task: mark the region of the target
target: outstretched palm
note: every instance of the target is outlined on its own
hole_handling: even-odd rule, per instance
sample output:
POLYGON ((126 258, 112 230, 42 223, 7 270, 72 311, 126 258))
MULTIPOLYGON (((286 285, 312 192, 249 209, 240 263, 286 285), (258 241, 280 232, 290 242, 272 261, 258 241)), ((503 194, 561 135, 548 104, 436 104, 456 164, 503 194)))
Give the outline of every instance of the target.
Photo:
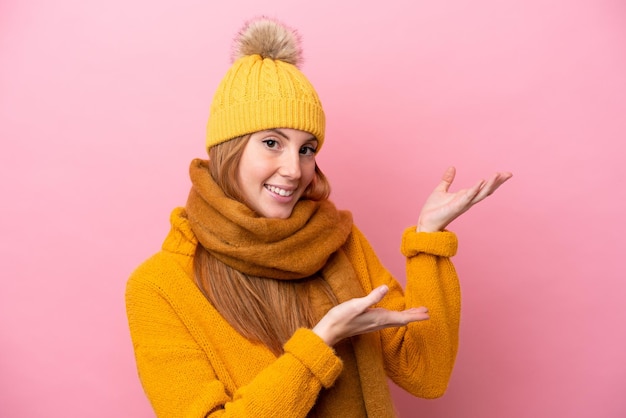
POLYGON ((482 180, 470 188, 460 190, 454 193, 449 192, 450 186, 454 180, 456 172, 455 167, 449 167, 443 175, 442 180, 427 199, 423 207, 418 220, 417 230, 421 232, 433 232, 442 230, 455 219, 468 210, 474 205, 490 195, 507 180, 512 177, 512 174, 507 172, 500 172, 496 173, 488 180, 482 180))

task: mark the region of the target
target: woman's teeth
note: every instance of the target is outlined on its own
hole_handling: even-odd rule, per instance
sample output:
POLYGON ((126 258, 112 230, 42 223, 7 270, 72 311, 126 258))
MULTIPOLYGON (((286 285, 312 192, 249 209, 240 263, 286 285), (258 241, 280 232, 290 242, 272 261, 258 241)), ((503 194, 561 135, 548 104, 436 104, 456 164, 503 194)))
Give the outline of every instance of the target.
POLYGON ((281 196, 285 196, 284 197, 292 195, 294 191, 292 190, 288 191, 288 190, 281 189, 277 187, 268 185, 264 186, 270 191, 281 196))

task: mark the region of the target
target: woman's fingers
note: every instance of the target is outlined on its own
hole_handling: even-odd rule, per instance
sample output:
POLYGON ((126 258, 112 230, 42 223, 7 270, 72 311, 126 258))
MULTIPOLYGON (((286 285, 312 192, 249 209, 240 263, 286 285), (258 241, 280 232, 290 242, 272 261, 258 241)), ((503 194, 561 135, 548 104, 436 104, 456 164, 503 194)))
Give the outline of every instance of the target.
POLYGON ((395 311, 379 308, 371 309, 366 315, 368 316, 367 321, 372 327, 369 331, 373 331, 387 328, 404 326, 412 322, 421 321, 429 319, 428 311, 424 306, 419 308, 413 308, 402 311, 395 311))
POLYGON ((385 284, 374 289, 366 296, 358 298, 354 298, 339 305, 330 310, 335 314, 343 317, 349 320, 351 317, 355 317, 364 313, 373 305, 381 301, 388 292, 388 288, 385 284))
POLYGON ((497 190, 502 184, 512 177, 512 174, 508 172, 504 172, 502 173, 498 172, 487 181, 483 184, 480 190, 472 200, 472 205, 479 202, 487 197, 497 190))
POLYGON ((442 177, 442 181, 439 183, 435 189, 435 191, 444 193, 448 191, 451 185, 454 180, 456 174, 456 170, 455 167, 451 166, 444 173, 442 177))

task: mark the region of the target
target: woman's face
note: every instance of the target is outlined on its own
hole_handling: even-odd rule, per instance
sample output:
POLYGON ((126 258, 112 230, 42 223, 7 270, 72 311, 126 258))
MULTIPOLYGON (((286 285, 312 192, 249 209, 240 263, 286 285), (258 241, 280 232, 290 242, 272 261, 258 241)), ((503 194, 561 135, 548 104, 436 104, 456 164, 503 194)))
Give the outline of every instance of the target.
POLYGON ((243 198, 248 206, 260 215, 269 218, 289 218, 295 205, 315 176, 315 153, 319 143, 312 134, 303 131, 285 128, 257 132, 252 134, 242 153, 237 172, 237 179, 243 198))

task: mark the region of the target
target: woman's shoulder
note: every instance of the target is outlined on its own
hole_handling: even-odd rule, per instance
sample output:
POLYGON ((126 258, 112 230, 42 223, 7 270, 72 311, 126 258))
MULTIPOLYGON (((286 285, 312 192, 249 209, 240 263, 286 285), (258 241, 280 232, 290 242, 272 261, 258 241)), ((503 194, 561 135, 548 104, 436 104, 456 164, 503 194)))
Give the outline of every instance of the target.
POLYGON ((192 231, 183 208, 177 208, 172 211, 170 218, 171 227, 159 251, 141 263, 133 272, 128 281, 154 285, 162 288, 178 280, 193 278, 193 260, 197 245, 197 240, 192 231))

